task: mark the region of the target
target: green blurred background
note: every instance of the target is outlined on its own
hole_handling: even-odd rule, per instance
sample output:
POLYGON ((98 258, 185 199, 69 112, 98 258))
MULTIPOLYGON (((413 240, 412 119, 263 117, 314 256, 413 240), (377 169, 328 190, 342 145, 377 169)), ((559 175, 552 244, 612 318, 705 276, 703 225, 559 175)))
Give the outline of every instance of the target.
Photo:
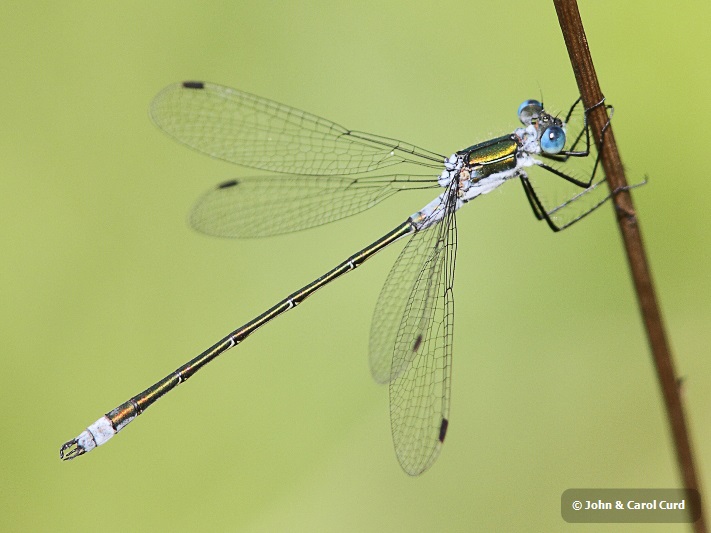
MULTIPOLYGON (((229 241, 205 237, 187 228, 186 217, 194 200, 214 183, 251 172, 204 157, 171 141, 151 124, 146 109, 161 88, 182 79, 203 79, 243 89, 329 118, 348 127, 403 139, 444 154, 515 128, 518 103, 538 96, 562 110, 578 95, 551 2, 334 2, 4 2, 0 8, 2 76, 0 215, 2 311, 0 399, 2 403, 0 529, 7 531, 188 530, 247 531, 687 531, 689 526, 568 525, 560 518, 560 494, 570 487, 676 487, 680 482, 661 399, 611 209, 607 207, 571 230, 555 235, 534 220, 519 186, 511 184, 460 212, 453 392, 450 432, 440 458, 431 470, 414 480, 399 470, 390 439, 387 390, 372 383, 367 364, 369 320, 379 291, 400 246, 395 247, 261 331, 156 406, 111 443, 72 463, 59 462, 58 447, 100 416, 395 225, 420 206, 427 197, 393 199, 363 215, 307 232, 261 240, 229 241)), ((614 129, 631 181, 651 178, 634 196, 684 390, 702 482, 708 487, 711 464, 709 328, 710 193, 706 139, 709 121, 711 4, 594 1, 581 9, 603 90, 616 108, 614 129)))

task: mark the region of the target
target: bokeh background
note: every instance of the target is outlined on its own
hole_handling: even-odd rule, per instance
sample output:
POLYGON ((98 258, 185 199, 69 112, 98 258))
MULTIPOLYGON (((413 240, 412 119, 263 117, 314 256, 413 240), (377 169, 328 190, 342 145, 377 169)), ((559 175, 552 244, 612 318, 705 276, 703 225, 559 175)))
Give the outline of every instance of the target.
MULTIPOLYGON (((368 213, 310 231, 263 240, 231 241, 205 237, 189 229, 185 219, 195 198, 221 180, 254 173, 192 152, 167 138, 151 124, 146 111, 153 96, 166 85, 185 79, 206 79, 275 99, 357 129, 402 139, 445 154, 515 128, 517 104, 532 96, 564 110, 576 96, 575 84, 551 2, 393 2, 141 2, 130 0, 119 3, 4 2, 0 7, 0 174, 1 318, 0 529, 7 531, 571 531, 687 531, 687 525, 569 525, 560 518, 560 494, 570 487, 677 487, 680 483, 668 427, 611 208, 607 206, 578 226, 556 235, 534 220, 519 185, 508 185, 460 212, 453 391, 450 432, 435 467, 413 480, 397 464, 390 439, 387 390, 372 383, 367 364, 369 322, 377 295, 400 246, 394 247, 259 332, 153 408, 106 446, 70 463, 59 462, 58 447, 91 422, 404 219, 428 198, 416 195, 387 201, 368 213)), ((710 486, 711 454, 709 218, 711 188, 707 149, 711 4, 594 1, 580 7, 603 90, 615 107, 614 129, 631 181, 650 178, 634 195, 686 399, 702 483, 710 486)))

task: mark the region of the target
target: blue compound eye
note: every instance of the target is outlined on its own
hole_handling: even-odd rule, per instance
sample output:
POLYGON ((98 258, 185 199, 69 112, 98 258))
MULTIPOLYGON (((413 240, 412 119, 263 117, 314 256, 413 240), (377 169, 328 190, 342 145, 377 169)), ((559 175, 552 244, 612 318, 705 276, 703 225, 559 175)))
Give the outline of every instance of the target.
POLYGON ((564 130, 558 126, 551 126, 543 132, 540 141, 541 148, 545 153, 552 154, 558 154, 563 148, 566 141, 566 136, 564 130))
POLYGON ((538 119, 539 115, 543 111, 543 107, 542 103, 536 100, 526 100, 519 106, 518 113, 519 118, 521 122, 525 125, 530 125, 534 119, 538 119))

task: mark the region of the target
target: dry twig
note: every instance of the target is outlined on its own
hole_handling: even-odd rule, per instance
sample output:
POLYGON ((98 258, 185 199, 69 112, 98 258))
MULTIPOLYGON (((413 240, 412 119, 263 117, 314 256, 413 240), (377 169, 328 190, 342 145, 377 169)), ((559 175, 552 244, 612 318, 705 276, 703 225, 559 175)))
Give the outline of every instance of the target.
MULTIPOLYGON (((661 387, 673 437, 677 458, 685 488, 700 490, 694 465, 693 455, 672 358, 645 253, 642 241, 639 221, 634 208, 612 129, 608 128, 601 154, 601 159, 610 190, 618 192, 612 197, 640 308, 661 387)), ((586 109, 601 101, 603 97, 592 61, 576 0, 553 0, 579 89, 586 109)), ((608 120, 606 106, 598 106, 590 112, 589 121, 598 146, 602 135, 602 130, 608 120)), ((695 531, 706 532, 703 504, 699 502, 699 519, 694 523, 695 531)))

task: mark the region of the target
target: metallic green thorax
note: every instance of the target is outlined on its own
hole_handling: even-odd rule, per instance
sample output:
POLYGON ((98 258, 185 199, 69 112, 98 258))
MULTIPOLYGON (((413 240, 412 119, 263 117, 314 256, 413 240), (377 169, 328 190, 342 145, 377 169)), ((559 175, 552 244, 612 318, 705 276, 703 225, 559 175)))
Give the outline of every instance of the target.
POLYGON ((499 172, 511 170, 516 167, 516 154, 519 149, 519 144, 515 135, 509 135, 504 136, 486 141, 472 146, 457 153, 464 158, 465 163, 469 166, 473 177, 481 179, 486 176, 499 172))

